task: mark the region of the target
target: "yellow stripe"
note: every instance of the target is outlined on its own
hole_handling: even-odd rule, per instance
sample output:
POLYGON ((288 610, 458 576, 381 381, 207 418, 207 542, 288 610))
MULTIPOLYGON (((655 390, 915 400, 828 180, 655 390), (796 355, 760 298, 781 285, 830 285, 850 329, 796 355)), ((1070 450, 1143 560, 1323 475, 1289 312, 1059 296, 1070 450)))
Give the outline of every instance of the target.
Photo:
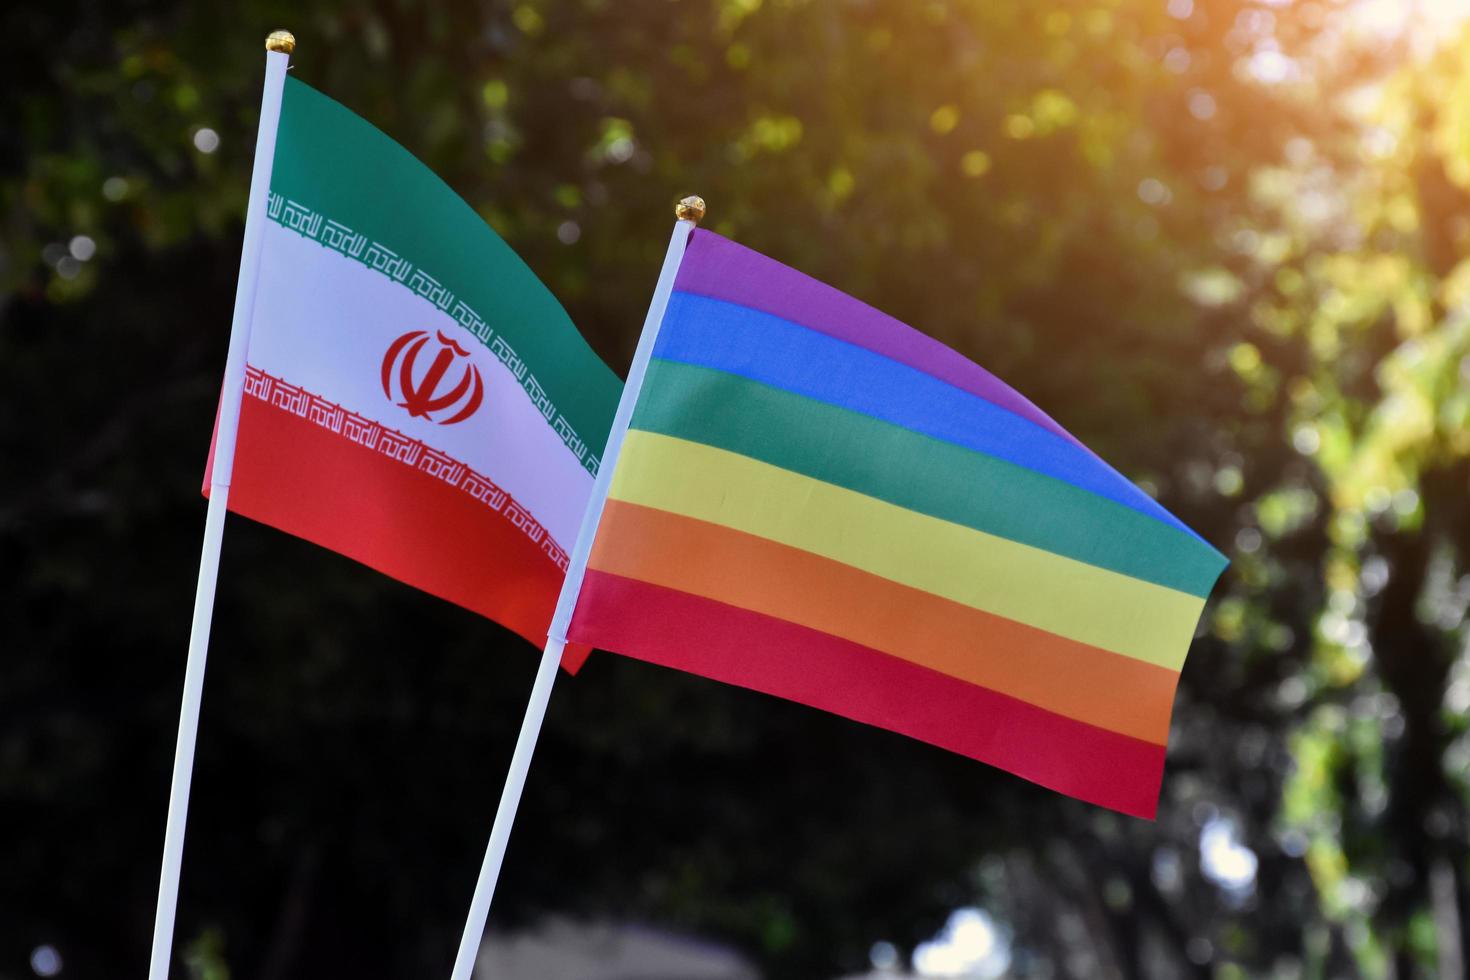
POLYGON ((1204 603, 1201 598, 898 507, 858 493, 706 445, 634 429, 628 433, 611 487, 611 497, 715 523, 792 546, 987 612, 1113 652, 1177 670, 1182 664, 1204 603))

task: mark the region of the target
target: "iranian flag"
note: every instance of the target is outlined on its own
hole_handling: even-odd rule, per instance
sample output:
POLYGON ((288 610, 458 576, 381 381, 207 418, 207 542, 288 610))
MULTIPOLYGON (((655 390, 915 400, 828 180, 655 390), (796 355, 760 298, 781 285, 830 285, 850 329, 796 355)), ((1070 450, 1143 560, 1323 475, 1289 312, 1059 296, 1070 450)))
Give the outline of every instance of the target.
POLYGON ((621 382, 590 349, 555 298, 473 209, 405 149, 344 107, 297 80, 286 80, 270 189, 229 509, 346 555, 394 578, 494 619, 541 646, 621 390, 621 382))

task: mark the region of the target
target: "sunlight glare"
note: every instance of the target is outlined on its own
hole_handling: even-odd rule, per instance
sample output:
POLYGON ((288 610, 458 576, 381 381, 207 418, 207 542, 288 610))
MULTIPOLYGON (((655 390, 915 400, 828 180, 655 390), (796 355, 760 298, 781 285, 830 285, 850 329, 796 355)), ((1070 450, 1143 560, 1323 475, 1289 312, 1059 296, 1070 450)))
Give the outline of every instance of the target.
POLYGON ((1208 821, 1200 833, 1200 846, 1201 866, 1206 877, 1229 891, 1244 892, 1254 886, 1259 860, 1255 852, 1241 842, 1238 829, 1234 821, 1227 818, 1217 817, 1208 821))
POLYGON ((969 978, 975 979, 999 977, 1008 969, 1011 957, 1008 941, 989 914, 978 908, 970 907, 957 910, 950 917, 943 931, 932 940, 921 944, 915 949, 913 957, 914 968, 921 977, 969 978))

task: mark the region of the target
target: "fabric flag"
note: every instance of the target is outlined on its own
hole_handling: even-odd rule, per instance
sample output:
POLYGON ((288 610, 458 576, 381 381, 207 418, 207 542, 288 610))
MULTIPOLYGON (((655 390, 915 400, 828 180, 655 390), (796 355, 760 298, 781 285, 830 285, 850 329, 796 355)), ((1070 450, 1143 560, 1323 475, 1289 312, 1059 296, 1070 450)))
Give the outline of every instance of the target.
POLYGON ((586 344, 561 306, 530 270, 463 200, 405 149, 344 107, 297 80, 285 82, 229 506, 231 510, 345 554, 394 578, 483 614, 542 645, 622 386, 586 344))
POLYGON ((1207 595, 1227 560, 1013 389, 956 352, 858 301, 709 231, 695 230, 688 244, 611 483, 568 636, 579 642, 794 700, 902 733, 989 763, 1053 789, 1130 814, 1152 817, 1156 809, 1176 681, 1207 595))

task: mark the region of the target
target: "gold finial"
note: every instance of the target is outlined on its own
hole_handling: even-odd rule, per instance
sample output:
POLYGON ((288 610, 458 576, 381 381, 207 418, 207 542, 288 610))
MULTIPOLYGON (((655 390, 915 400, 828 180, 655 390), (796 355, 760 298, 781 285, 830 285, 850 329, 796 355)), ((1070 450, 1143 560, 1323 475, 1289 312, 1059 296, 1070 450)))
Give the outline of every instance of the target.
POLYGON ((293 34, 286 30, 274 30, 266 37, 265 46, 267 51, 291 54, 294 50, 296 42, 293 34))
POLYGON ((696 195, 691 195, 684 198, 677 203, 674 210, 677 219, 689 221, 697 226, 706 214, 706 203, 702 198, 696 195))

